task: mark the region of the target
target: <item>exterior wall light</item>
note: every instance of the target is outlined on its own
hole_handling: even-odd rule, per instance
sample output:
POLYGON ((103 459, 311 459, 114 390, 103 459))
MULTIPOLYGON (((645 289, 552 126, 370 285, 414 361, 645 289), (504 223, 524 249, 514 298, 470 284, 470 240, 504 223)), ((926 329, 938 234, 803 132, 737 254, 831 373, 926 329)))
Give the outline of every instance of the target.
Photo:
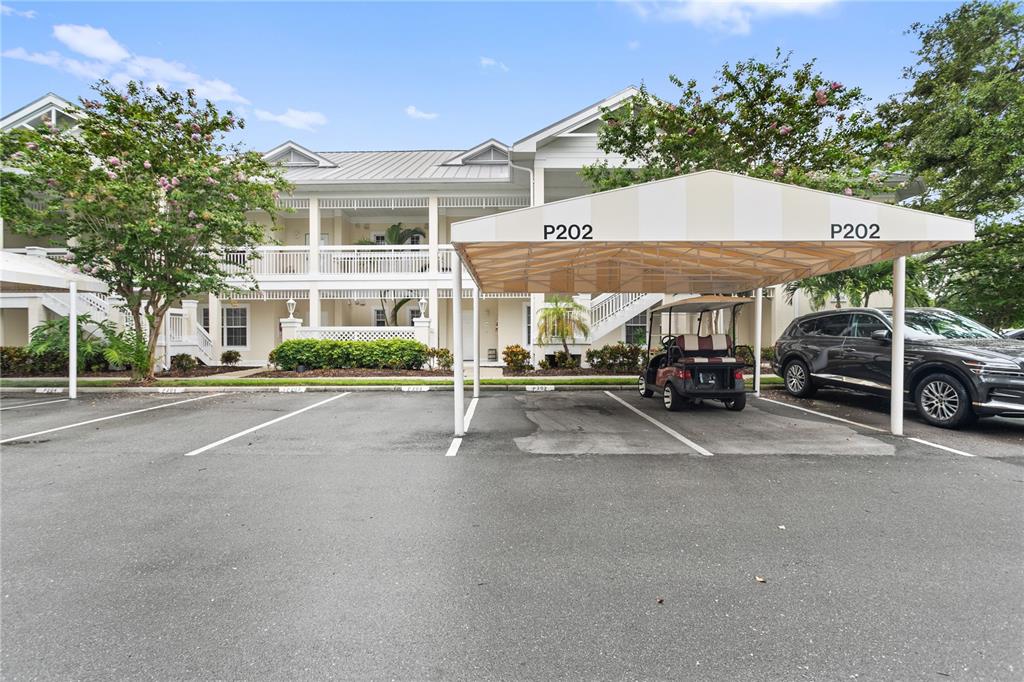
POLYGON ((422 317, 427 318, 427 308, 428 302, 426 298, 420 298, 418 302, 419 309, 422 317))
POLYGON ((287 310, 289 314, 289 319, 294 319, 294 312, 296 308, 296 301, 290 298, 286 303, 287 310))

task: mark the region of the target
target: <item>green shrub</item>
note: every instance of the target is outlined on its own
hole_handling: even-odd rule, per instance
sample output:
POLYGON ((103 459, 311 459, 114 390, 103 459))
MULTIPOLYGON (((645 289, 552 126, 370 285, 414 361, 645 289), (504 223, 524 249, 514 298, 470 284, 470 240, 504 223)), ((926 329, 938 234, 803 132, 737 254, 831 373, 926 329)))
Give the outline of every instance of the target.
POLYGON ((452 369, 454 362, 454 357, 451 351, 446 348, 441 347, 437 348, 429 348, 427 352, 427 359, 438 369, 446 371, 452 369))
POLYGON ((762 361, 769 362, 773 361, 775 358, 775 350, 774 346, 764 346, 761 351, 761 357, 762 361))
POLYGON ((511 372, 524 372, 531 369, 529 351, 517 344, 508 345, 503 351, 502 356, 506 368, 511 372))
POLYGON ((639 371, 643 368, 646 352, 644 347, 633 344, 620 343, 589 349, 586 354, 587 361, 593 369, 626 373, 630 374, 639 371))
POLYGON ((269 358, 271 362, 283 370, 292 371, 301 366, 307 369, 334 369, 357 368, 384 369, 420 369, 427 359, 428 351, 426 346, 416 341, 404 339, 385 339, 370 341, 350 341, 303 339, 292 339, 282 343, 272 351, 269 358))
POLYGON ((580 364, 576 358, 562 350, 555 353, 553 357, 553 362, 551 363, 553 367, 563 369, 574 369, 579 368, 580 364))
POLYGON ((241 359, 241 355, 239 351, 235 350, 225 350, 221 355, 220 360, 222 365, 232 366, 237 365, 241 359))
POLYGON ((170 359, 170 366, 173 371, 187 373, 195 370, 198 366, 198 361, 192 355, 186 354, 175 354, 170 359))
MULTIPOLYGON (((33 357, 32 374, 66 373, 69 348, 69 317, 63 317, 45 321, 34 328, 31 332, 27 350, 33 357)), ((103 355, 108 343, 105 337, 114 333, 112 325, 108 321, 96 322, 87 315, 79 315, 78 319, 77 336, 77 360, 79 371, 87 370, 100 371, 107 369, 108 365, 103 355), (86 331, 86 326, 93 326, 93 331, 86 331)))
POLYGON ((753 359, 753 352, 750 346, 745 345, 735 346, 734 353, 734 357, 741 361, 747 365, 751 366, 754 364, 753 359))
POLYGON ((11 374, 27 374, 31 372, 31 365, 32 357, 25 348, 16 346, 0 347, 0 374, 8 375, 11 374))

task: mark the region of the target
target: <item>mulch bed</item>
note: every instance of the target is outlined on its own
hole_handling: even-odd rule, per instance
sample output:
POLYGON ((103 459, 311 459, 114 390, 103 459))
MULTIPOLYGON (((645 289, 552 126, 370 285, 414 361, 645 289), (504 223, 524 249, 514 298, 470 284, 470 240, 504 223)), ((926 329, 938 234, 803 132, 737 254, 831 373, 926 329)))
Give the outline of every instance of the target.
POLYGON ((347 369, 313 369, 302 372, 278 370, 270 370, 254 374, 246 378, 322 378, 345 377, 393 377, 397 376, 410 377, 452 377, 452 370, 403 370, 381 369, 351 368, 347 369))
POLYGON ((596 375, 619 376, 632 376, 632 374, 638 374, 639 370, 633 373, 609 370, 602 370, 591 368, 583 368, 565 369, 554 368, 545 370, 539 369, 523 372, 511 372, 503 368, 503 376, 514 377, 521 377, 525 378, 539 376, 591 376, 596 375))
MULTIPOLYGON (((245 366, 201 366, 189 372, 170 371, 158 372, 154 375, 158 378, 199 378, 219 374, 247 369, 245 366)), ((132 376, 131 370, 108 370, 96 372, 88 371, 79 372, 78 378, 128 378, 132 376)), ((5 373, 4 378, 66 378, 67 374, 59 375, 46 375, 15 373, 5 373)))

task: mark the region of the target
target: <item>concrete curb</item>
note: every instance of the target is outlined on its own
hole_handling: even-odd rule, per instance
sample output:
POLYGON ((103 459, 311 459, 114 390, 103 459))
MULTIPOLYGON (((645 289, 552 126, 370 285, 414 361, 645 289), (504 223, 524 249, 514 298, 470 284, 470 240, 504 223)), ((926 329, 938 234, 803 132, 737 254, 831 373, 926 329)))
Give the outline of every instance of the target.
MULTIPOLYGON (((314 392, 450 392, 454 390, 452 385, 371 385, 367 386, 353 385, 308 385, 304 386, 281 386, 165 387, 78 387, 79 394, 116 394, 120 393, 155 394, 209 393, 291 393, 314 392)), ((636 390, 633 385, 481 385, 481 392, 572 391, 603 391, 636 390)), ((0 396, 11 394, 32 394, 62 396, 67 396, 67 388, 25 387, 2 387, 0 391, 0 396)), ((466 386, 466 391, 472 391, 472 386, 466 386)))

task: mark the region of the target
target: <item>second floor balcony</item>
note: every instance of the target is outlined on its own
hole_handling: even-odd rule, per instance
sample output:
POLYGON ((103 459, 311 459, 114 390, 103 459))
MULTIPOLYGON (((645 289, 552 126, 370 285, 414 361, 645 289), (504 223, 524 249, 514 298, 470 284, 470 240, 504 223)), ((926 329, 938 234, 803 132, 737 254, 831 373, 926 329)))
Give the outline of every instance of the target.
POLYGON ((307 246, 266 246, 251 250, 227 251, 224 258, 239 274, 246 265, 256 278, 281 280, 294 279, 361 279, 429 279, 448 276, 451 271, 453 248, 449 245, 438 246, 436 262, 432 262, 430 248, 424 245, 343 245, 339 246, 322 246, 315 250, 307 246))

